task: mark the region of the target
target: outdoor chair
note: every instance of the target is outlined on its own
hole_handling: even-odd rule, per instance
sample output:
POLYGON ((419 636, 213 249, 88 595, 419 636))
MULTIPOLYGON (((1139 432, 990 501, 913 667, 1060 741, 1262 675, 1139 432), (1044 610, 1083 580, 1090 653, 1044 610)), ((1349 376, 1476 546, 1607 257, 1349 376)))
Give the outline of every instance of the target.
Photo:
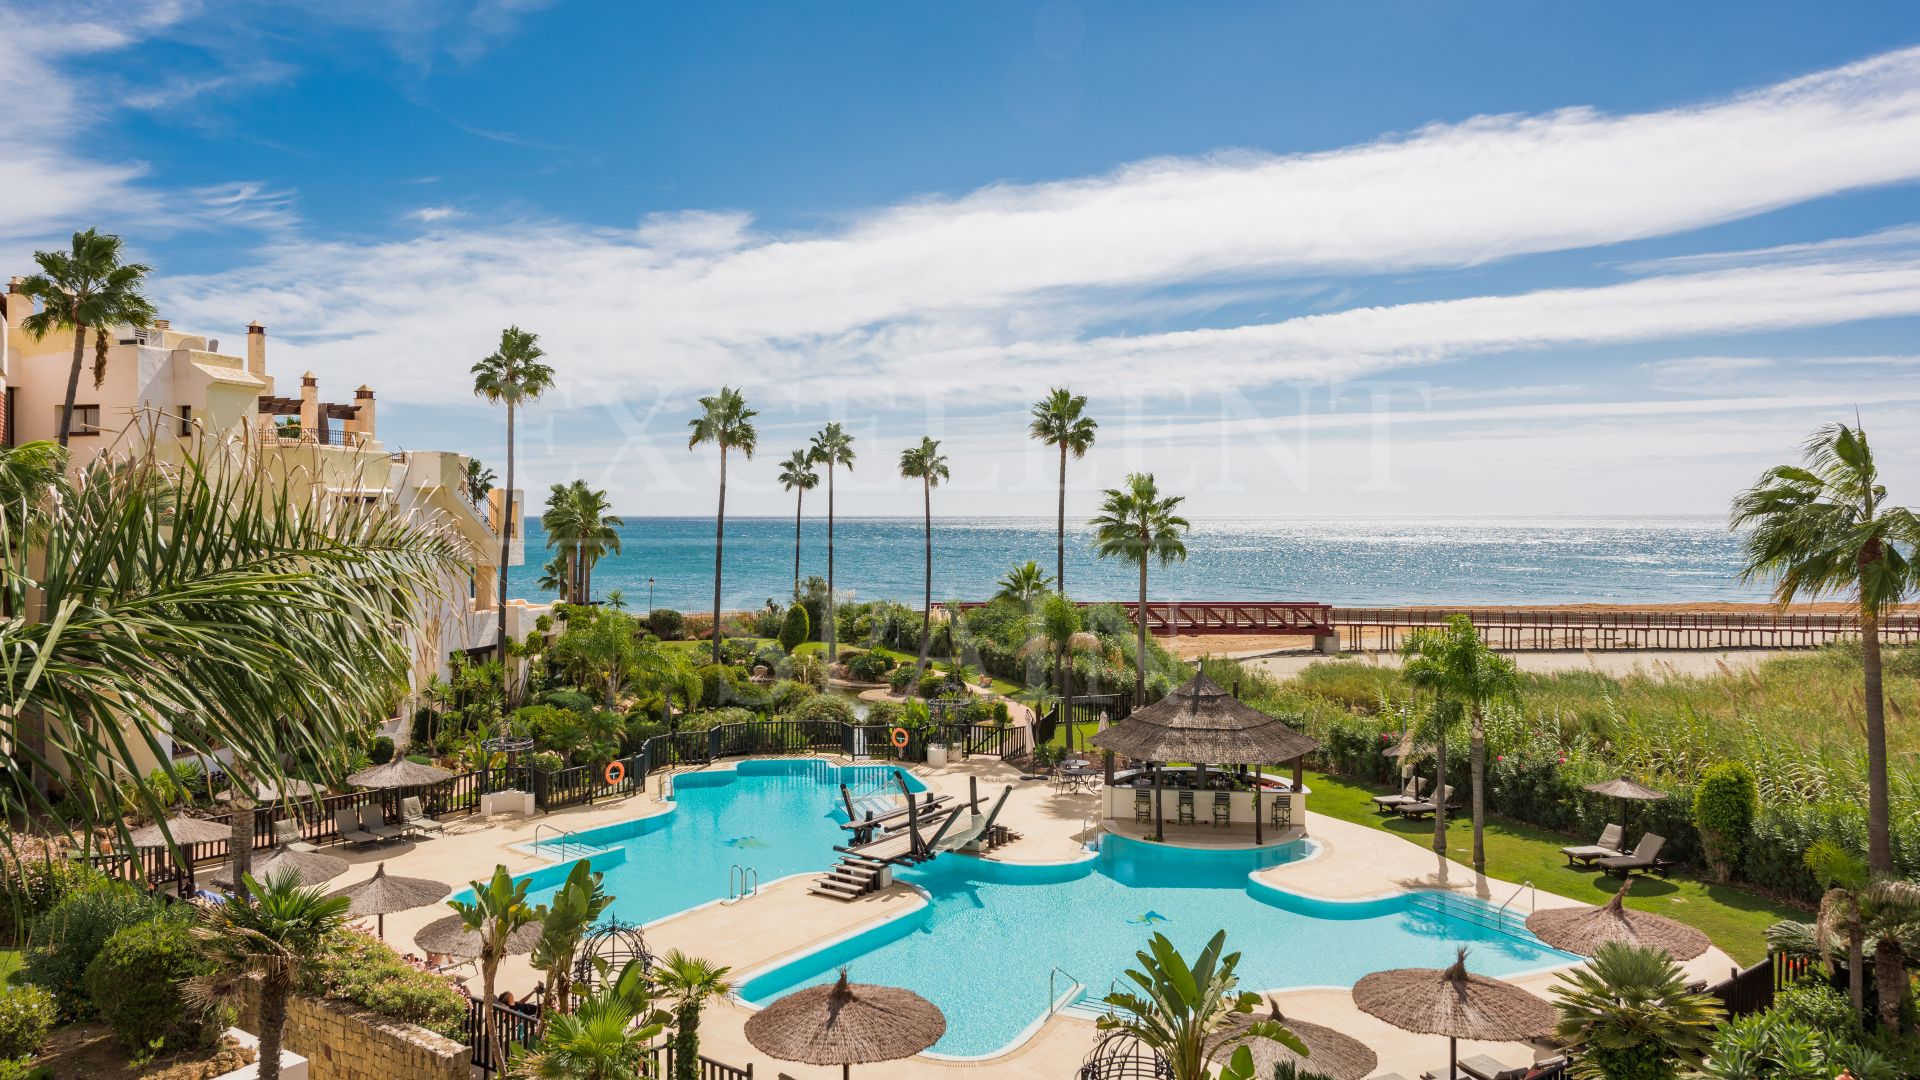
POLYGON ((1215 826, 1229 825, 1231 818, 1231 805, 1229 792, 1217 791, 1214 795, 1212 810, 1213 822, 1215 826))
POLYGON ((1595 844, 1560 848, 1562 854, 1566 856, 1568 866, 1572 867, 1576 863, 1589 864, 1598 859, 1618 856, 1623 854, 1624 829, 1621 825, 1608 823, 1595 844))
POLYGON ((1196 816, 1194 792, 1190 789, 1182 789, 1178 794, 1178 809, 1177 824, 1191 825, 1196 823, 1196 816))
POLYGON ((1609 875, 1629 877, 1635 872, 1659 874, 1663 877, 1667 876, 1670 862, 1659 857, 1666 841, 1664 837, 1647 832, 1643 836, 1631 855, 1596 859, 1596 863, 1609 875))
POLYGON ((1532 1071, 1533 1065, 1508 1066, 1486 1054, 1479 1054, 1460 1059, 1457 1064, 1459 1071, 1478 1080, 1521 1080, 1532 1071))
POLYGON ((1152 819, 1152 792, 1146 788, 1136 788, 1134 804, 1135 819, 1136 823, 1149 823, 1152 819))
POLYGON ((382 842, 380 837, 362 828, 353 808, 340 808, 335 811, 334 819, 337 832, 341 840, 354 846, 363 846, 382 842))
POLYGON ((407 797, 401 803, 401 827, 409 832, 421 833, 444 834, 445 826, 424 813, 420 797, 407 797))
POLYGON ((1409 777, 1398 794, 1373 796, 1371 801, 1380 813, 1390 813, 1404 805, 1420 802, 1420 789, 1423 784, 1422 777, 1409 777))
POLYGON ((1291 827, 1292 823, 1291 811, 1292 807, 1290 795, 1283 794, 1274 796, 1270 811, 1270 824, 1277 828, 1291 827))
POLYGON ((275 845, 296 852, 314 852, 318 850, 316 846, 304 840, 297 822, 291 819, 281 819, 273 822, 272 831, 275 845))
POLYGON ((386 825, 384 811, 378 802, 369 802, 360 808, 359 819, 362 830, 372 834, 383 842, 401 839, 404 835, 404 830, 386 825))
POLYGON ((1430 798, 1426 800, 1402 805, 1396 808, 1404 818, 1414 819, 1435 814, 1441 804, 1451 808, 1455 790, 1450 784, 1442 789, 1438 802, 1430 798))

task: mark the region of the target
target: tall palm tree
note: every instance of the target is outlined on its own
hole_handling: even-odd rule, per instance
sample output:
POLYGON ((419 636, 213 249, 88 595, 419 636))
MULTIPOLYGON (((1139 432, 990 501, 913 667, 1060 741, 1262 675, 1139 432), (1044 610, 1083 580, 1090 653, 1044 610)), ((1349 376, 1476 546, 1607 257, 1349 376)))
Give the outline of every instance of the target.
MULTIPOLYGON (((90 326, 98 331, 124 323, 144 329, 157 313, 140 291, 151 268, 143 263, 121 263, 123 240, 115 234, 101 234, 92 228, 72 235, 70 251, 38 251, 32 256, 42 271, 23 280, 22 291, 41 305, 41 311, 26 318, 22 328, 39 339, 56 330, 73 332, 72 358, 56 440, 62 448, 68 445, 85 348, 85 332, 90 326)), ((96 359, 96 387, 104 376, 104 355, 96 359)))
POLYGON ((569 484, 552 484, 542 522, 549 549, 562 545, 567 548, 570 586, 567 599, 577 603, 592 603, 591 570, 606 553, 619 554, 622 546, 618 529, 624 526, 624 519, 607 513, 609 506, 606 492, 592 489, 582 480, 576 479, 569 484))
POLYGON ((1188 558, 1183 536, 1190 527, 1188 520, 1175 513, 1184 496, 1161 496, 1152 473, 1128 475, 1125 487, 1107 490, 1101 513, 1094 518, 1096 552, 1102 558, 1121 558, 1138 566, 1138 592, 1135 706, 1145 704, 1148 563, 1156 559, 1163 567, 1188 558))
POLYGON ((713 604, 712 663, 721 663, 722 552, 723 553, 728 450, 738 448, 750 461, 756 449, 757 432, 751 421, 757 412, 749 408, 739 390, 723 386, 718 394, 698 399, 703 413, 690 421, 689 450, 708 442, 717 445, 720 451, 719 495, 716 528, 713 604))
POLYGON ((1877 876, 1892 876, 1895 871, 1891 842, 1884 698, 1879 622, 1881 611, 1900 602, 1914 587, 1914 572, 1908 557, 1920 540, 1920 522, 1909 509, 1889 505, 1864 428, 1840 423, 1822 427, 1804 442, 1801 464, 1772 467, 1732 502, 1731 528, 1744 529, 1745 577, 1772 580, 1774 600, 1783 606, 1797 600, 1850 591, 1858 604, 1865 694, 1865 722, 1868 756, 1868 865, 1877 876))
POLYGON ((899 464, 902 478, 921 479, 923 483, 925 562, 923 605, 923 623, 918 664, 922 670, 926 668, 931 637, 931 583, 933 567, 933 548, 931 530, 931 489, 950 477, 948 459, 939 452, 939 441, 924 436, 920 444, 902 451, 899 464))
MULTIPOLYGON (((524 926, 542 919, 545 913, 527 901, 530 879, 513 880, 503 865, 497 865, 492 877, 486 882, 475 880, 470 883, 473 900, 450 899, 446 902, 458 913, 467 929, 478 934, 480 939, 479 963, 483 982, 482 1001, 491 1006, 495 999, 495 982, 499 966, 507 955, 509 938, 524 926)), ((506 1056, 500 1029, 488 1015, 485 1036, 492 1044, 492 1061, 504 1061, 506 1056)))
POLYGON ((529 958, 533 966, 544 973, 550 1007, 542 1009, 539 1024, 540 1034, 546 1033, 551 1015, 570 1011, 571 980, 578 949, 587 932, 615 899, 602 888, 603 875, 592 871, 586 859, 574 863, 565 881, 543 912, 541 936, 529 958))
POLYGON ((498 596, 495 652, 504 660, 506 654, 505 635, 510 543, 517 525, 513 504, 515 485, 515 420, 517 407, 536 400, 554 385, 553 368, 541 362, 546 357, 535 334, 512 325, 502 331, 497 351, 473 365, 474 393, 492 403, 506 403, 506 470, 503 525, 500 531, 500 556, 497 571, 498 596))
POLYGON ((557 554, 542 566, 541 573, 535 584, 539 589, 557 594, 559 602, 571 602, 572 568, 571 552, 557 554))
POLYGON ((1665 950, 1611 941, 1598 947, 1589 963, 1563 974, 1551 990, 1560 1013, 1555 1035, 1571 1048, 1578 1048, 1573 1074, 1581 1080, 1608 1080, 1613 1077, 1671 1077, 1699 1066, 1724 1013, 1717 997, 1689 990, 1690 977, 1665 950))
POLYGON ((630 960, 618 975, 597 989, 573 1012, 541 1018, 547 1027, 533 1051, 515 1060, 511 1075, 524 1080, 622 1080, 643 1075, 655 1042, 664 1030, 667 1015, 655 1007, 643 960, 630 960))
POLYGON ((838 421, 826 425, 812 440, 810 454, 814 461, 827 464, 828 518, 827 541, 827 606, 823 640, 827 646, 827 662, 830 666, 837 658, 837 626, 834 584, 834 538, 835 510, 834 483, 836 467, 852 468, 855 457, 852 435, 846 433, 838 421))
POLYGON ((1053 388, 1048 395, 1032 406, 1029 433, 1032 438, 1059 449, 1059 484, 1057 530, 1057 565, 1053 588, 1066 592, 1064 572, 1064 530, 1066 503, 1066 472, 1068 455, 1081 459, 1094 443, 1097 422, 1083 415, 1088 399, 1082 395, 1075 395, 1065 388, 1053 388))
POLYGON ((820 477, 814 468, 815 460, 809 450, 796 450, 782 463, 779 480, 784 490, 796 492, 795 540, 793 598, 798 602, 801 561, 801 541, 802 509, 805 492, 817 486, 820 477))
POLYGON ((1487 708, 1495 701, 1516 699, 1519 691, 1519 677, 1513 661, 1496 653, 1485 644, 1468 616, 1453 615, 1444 629, 1415 630, 1404 647, 1403 678, 1411 685, 1458 704, 1469 720, 1471 807, 1473 834, 1472 863, 1476 872, 1485 872, 1484 807, 1487 708))
POLYGON ((1033 559, 1021 564, 1015 564, 1006 576, 997 581, 998 591, 993 598, 1010 600, 1020 605, 1023 611, 1031 615, 1035 603, 1052 589, 1053 581, 1033 559))
MULTIPOLYGON (((1258 994, 1236 990, 1239 952, 1224 954, 1226 931, 1218 931, 1190 964, 1163 934, 1154 933, 1145 950, 1136 954, 1140 967, 1123 973, 1141 992, 1113 991, 1102 1000, 1110 1009, 1096 1024, 1101 1031, 1118 1029, 1132 1035, 1169 1064, 1172 1080, 1211 1080, 1210 1061, 1228 1055, 1229 1047, 1251 1038, 1267 1038, 1303 1055, 1308 1051, 1302 1042, 1277 1019, 1244 1020, 1263 1002, 1258 994)), ((1253 1080, 1250 1053, 1243 1048, 1233 1052, 1226 1076, 1253 1080)))
POLYGON ((252 902, 236 900, 204 908, 194 935, 204 942, 215 972, 189 980, 185 987, 189 1000, 209 1006, 232 1001, 239 996, 244 980, 259 979, 258 1076, 263 1080, 279 1080, 288 999, 298 984, 300 969, 318 953, 327 938, 345 923, 351 903, 347 897, 328 897, 321 888, 301 888, 292 870, 271 876, 264 884, 245 875, 252 902))
POLYGON ((483 506, 487 496, 494 486, 497 478, 494 472, 478 460, 469 458, 466 465, 465 478, 465 491, 468 501, 476 507, 483 506))
POLYGON ((674 1080, 699 1080, 698 1028, 701 1011, 706 1001, 729 994, 734 987, 726 978, 730 969, 673 949, 667 954, 652 974, 656 988, 675 1002, 674 1080))

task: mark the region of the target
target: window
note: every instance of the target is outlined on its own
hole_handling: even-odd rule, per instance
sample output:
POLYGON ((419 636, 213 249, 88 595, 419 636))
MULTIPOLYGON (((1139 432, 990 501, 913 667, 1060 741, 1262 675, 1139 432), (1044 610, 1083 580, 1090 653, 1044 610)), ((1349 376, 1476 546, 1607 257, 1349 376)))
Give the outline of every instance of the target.
POLYGON ((184 437, 191 436, 193 432, 192 411, 191 405, 184 404, 180 406, 179 423, 179 436, 184 437))
MULTIPOLYGON (((96 404, 75 404, 70 429, 70 435, 100 435, 100 406, 96 404)), ((54 420, 56 432, 58 432, 63 406, 56 404, 54 420)))

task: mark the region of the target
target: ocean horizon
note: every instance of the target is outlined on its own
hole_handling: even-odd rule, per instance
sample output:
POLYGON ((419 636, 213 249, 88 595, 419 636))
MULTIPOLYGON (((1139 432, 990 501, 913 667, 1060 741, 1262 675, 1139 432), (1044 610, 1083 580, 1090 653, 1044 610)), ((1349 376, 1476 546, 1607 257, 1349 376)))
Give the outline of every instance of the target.
MULTIPOLYGON (((1194 518, 1186 562, 1150 569, 1149 595, 1153 600, 1310 600, 1344 606, 1757 602, 1767 599, 1765 586, 1739 581, 1740 545, 1720 516, 1545 516, 1194 518)), ((710 517, 626 517, 621 554, 605 557, 594 570, 594 597, 619 589, 631 610, 653 606, 700 612, 712 606, 714 520, 710 517)), ((1055 561, 1055 519, 1039 517, 935 518, 933 594, 936 601, 988 599, 1011 566, 1031 558, 1052 574, 1055 561)), ((838 518, 835 529, 835 587, 855 601, 886 599, 918 606, 923 590, 923 521, 912 517, 838 518)), ((794 561, 794 523, 791 517, 728 518, 722 605, 745 610, 791 597, 794 561)), ((1082 519, 1067 530, 1067 586, 1077 600, 1128 600, 1137 594, 1137 572, 1125 563, 1094 557, 1091 530, 1082 519)), ((533 585, 550 553, 537 518, 528 519, 527 565, 511 569, 509 595, 540 602, 555 598, 533 585)), ((826 522, 810 515, 802 524, 801 577, 826 575, 826 522)))

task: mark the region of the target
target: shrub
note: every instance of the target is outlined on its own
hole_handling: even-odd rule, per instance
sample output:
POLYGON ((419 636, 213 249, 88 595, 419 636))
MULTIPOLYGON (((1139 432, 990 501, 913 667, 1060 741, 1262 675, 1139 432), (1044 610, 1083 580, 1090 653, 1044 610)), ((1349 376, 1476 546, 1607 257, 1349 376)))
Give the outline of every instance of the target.
POLYGON ((1726 881, 1753 826, 1757 800, 1756 784, 1753 774, 1744 764, 1737 762, 1721 762, 1708 767, 1703 773, 1694 794, 1693 817, 1704 843, 1709 864, 1716 879, 1726 881))
POLYGON ((845 662, 848 672, 854 679, 864 682, 873 682, 880 681, 897 665, 891 656, 876 650, 870 650, 853 655, 845 662))
POLYGON ((818 693, 813 687, 801 682, 789 680, 778 680, 768 690, 768 706, 776 712, 788 713, 818 693))
POLYGON ((596 706, 596 701, 585 693, 568 689, 550 691, 542 696, 540 704, 551 706, 558 709, 584 715, 593 711, 596 706))
POLYGON ((303 989, 309 993, 349 1001, 389 1018, 412 1023, 450 1037, 458 1037, 466 1014, 465 1001, 446 979, 410 966, 390 947, 366 933, 342 929, 331 937, 317 958, 303 969, 303 989))
POLYGON ((1847 994, 1818 979, 1804 977, 1777 993, 1771 1011, 1779 1014, 1787 1021, 1851 1041, 1858 1041, 1862 1035, 1858 1017, 1853 1012, 1847 994))
POLYGON ((704 641, 710 639, 714 632, 713 618, 709 615, 701 614, 683 616, 682 623, 685 638, 697 641, 704 641))
POLYGON ((787 609, 780 623, 777 636, 780 647, 789 654, 801 644, 808 640, 811 629, 811 625, 806 609, 796 602, 787 609))
POLYGON ((727 665, 710 663, 702 665, 696 670, 702 687, 700 705, 704 708, 712 708, 733 703, 737 697, 742 679, 738 670, 727 665))
POLYGON ((531 756, 531 766, 538 771, 547 772, 556 772, 566 768, 566 758, 557 751, 549 750, 539 750, 531 756))
POLYGON ((887 680, 894 692, 903 694, 914 681, 917 669, 911 665, 900 665, 889 671, 887 680))
POLYGON ((792 719, 800 721, 857 723, 854 705, 848 698, 835 694, 820 694, 804 702, 792 715, 792 719))
POLYGON ((215 1032, 202 1011, 189 1008, 180 991, 186 979, 205 974, 212 968, 201 945, 194 937, 188 921, 168 914, 117 930, 86 969, 86 985, 96 1010, 129 1050, 138 1053, 160 1046, 173 1049, 191 1045, 211 1045, 215 1032))
POLYGON ((930 699, 946 695, 951 687, 951 681, 948 674, 930 668, 919 677, 916 688, 917 696, 930 699))
POLYGON ((372 741, 369 748, 369 757, 374 765, 383 765, 392 761, 395 753, 395 745, 393 739, 385 735, 378 735, 372 741))
POLYGON ((39 1051, 47 1035, 59 1018, 59 1011, 53 994, 37 985, 16 985, 0 989, 0 1058, 30 1057, 39 1051))
POLYGON ((864 723, 868 725, 886 725, 891 726, 899 723, 905 710, 902 703, 888 700, 869 702, 864 723))
POLYGON ((679 611, 668 608, 655 608, 646 620, 648 629, 663 641, 671 641, 680 640, 685 632, 685 618, 679 611))
POLYGON ((50 1073, 45 1069, 35 1064, 33 1058, 24 1056, 16 1058, 0 1058, 0 1080, 51 1080, 50 1073))
POLYGON ((13 849, 0 845, 0 940, 15 942, 22 940, 27 926, 83 885, 100 878, 100 874, 54 852, 51 847, 24 837, 9 837, 6 841, 13 849))
POLYGON ((64 1014, 82 1018, 92 1011, 85 984, 85 972, 112 934, 160 914, 161 903, 129 883, 103 879, 92 882, 68 896, 35 922, 25 963, 28 979, 54 992, 64 1014))

